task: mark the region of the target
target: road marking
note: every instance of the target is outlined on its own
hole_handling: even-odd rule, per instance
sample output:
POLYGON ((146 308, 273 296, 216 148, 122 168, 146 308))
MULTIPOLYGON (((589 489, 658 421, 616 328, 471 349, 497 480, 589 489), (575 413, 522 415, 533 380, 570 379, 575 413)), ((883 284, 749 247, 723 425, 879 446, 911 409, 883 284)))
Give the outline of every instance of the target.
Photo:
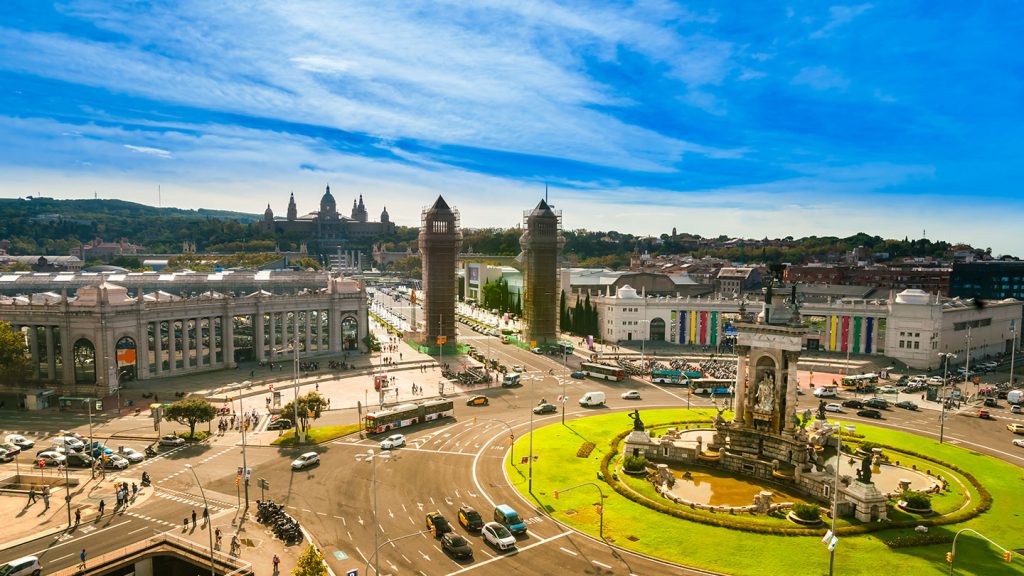
POLYGON ((389 560, 387 563, 392 569, 396 574, 398 572, 398 568, 393 562, 389 560))
MULTIPOLYGON (((94 531, 87 535, 84 535, 77 539, 80 539, 122 526, 131 522, 131 520, 127 520, 127 521, 100 529, 94 531)), ((71 543, 73 541, 68 541, 50 546, 45 550, 41 550, 32 554, 34 556, 40 556, 47 550, 51 550, 71 543)))
POLYGON ((431 497, 429 497, 432 506, 436 506, 436 504, 435 500, 431 497))
POLYGON ((574 556, 578 556, 578 553, 576 552, 563 547, 560 547, 560 551, 561 550, 566 553, 570 554, 574 556))
POLYGON ((430 557, 428 555, 421 551, 418 551, 421 556, 428 562, 430 561, 430 557))
POLYGON ((410 564, 412 563, 409 558, 402 554, 401 556, 406 562, 410 564))
POLYGON ((318 512, 315 514, 323 516, 327 516, 327 514, 323 512, 318 512))
POLYGON ((394 514, 391 509, 388 509, 388 513, 389 515, 392 519, 394 518, 394 514))
POLYGON ((147 530, 150 528, 146 527, 145 527, 132 531, 128 533, 129 535, 142 531, 147 530))
POLYGON ((470 571, 493 562, 520 554, 525 551, 552 541, 576 533, 567 531, 548 538, 544 539, 522 548, 513 549, 512 553, 500 556, 493 556, 489 559, 447 574, 450 576, 470 571))
POLYGON ((361 526, 364 525, 364 522, 360 515, 358 518, 358 522, 361 526))
POLYGON ((602 567, 606 569, 611 570, 612 566, 609 565, 596 560, 591 560, 592 564, 602 567))
POLYGON ((347 531, 347 534, 350 542, 352 539, 352 535, 350 531, 347 531))
POLYGON ((347 526, 347 522, 345 518, 343 517, 341 518, 343 525, 344 526, 348 527, 347 526))
POLYGON ((404 512, 408 512, 408 511, 404 503, 403 502, 402 507, 404 512))

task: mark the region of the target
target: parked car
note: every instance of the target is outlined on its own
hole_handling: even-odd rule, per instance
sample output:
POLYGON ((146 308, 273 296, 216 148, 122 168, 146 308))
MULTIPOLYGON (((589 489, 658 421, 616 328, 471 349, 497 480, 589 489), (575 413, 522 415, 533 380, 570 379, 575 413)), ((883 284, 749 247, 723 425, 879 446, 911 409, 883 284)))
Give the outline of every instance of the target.
POLYGON ((635 390, 629 390, 631 391, 624 392, 621 396, 622 399, 631 400, 640 400, 641 398, 639 391, 635 390))
POLYGON ((400 434, 395 434, 388 437, 380 443, 380 448, 383 450, 388 450, 404 446, 406 445, 406 439, 404 435, 400 434))
POLYGON ((175 435, 163 435, 159 440, 159 444, 162 446, 181 446, 185 444, 185 440, 182 438, 175 435))
POLYGON ((897 388, 893 386, 882 386, 878 388, 878 393, 885 394, 894 394, 898 392, 897 388))
POLYGON ((454 532, 450 532, 443 535, 441 541, 442 549, 450 554, 455 558, 466 558, 470 559, 474 556, 469 543, 466 539, 454 532))
POLYGON ((5 576, 39 576, 42 571, 42 566, 36 556, 25 556, 0 565, 0 575, 5 576))
POLYGON ((865 407, 877 409, 887 409, 889 405, 887 400, 880 398, 869 398, 864 404, 865 407))
POLYGON ((824 406, 825 411, 832 412, 842 412, 842 405, 838 403, 829 403, 824 406))
POLYGON ((130 463, 129 460, 115 453, 110 452, 102 455, 102 457, 105 461, 104 466, 120 470, 127 469, 130 463))
POLYGON ((862 417, 878 419, 882 418, 881 412, 875 409, 864 409, 858 411, 857 415, 862 417))
POLYGON ((488 397, 481 395, 477 395, 468 399, 466 403, 467 406, 485 406, 489 405, 489 401, 488 397))
POLYGON ((1024 410, 1020 404, 1016 404, 1012 406, 1011 407, 1011 413, 1016 414, 1021 414, 1024 410))
POLYGON ((1019 424, 1014 423, 1006 425, 1008 430, 1015 434, 1024 434, 1024 424, 1019 424))
POLYGON ((46 466, 56 466, 62 464, 66 461, 66 456, 54 450, 44 450, 37 453, 35 459, 44 462, 46 466))
POLYGON ((284 418, 279 418, 274 420, 267 425, 267 430, 286 430, 292 428, 292 423, 290 419, 284 418))
POLYGON ((301 455, 291 463, 291 468, 294 470, 300 470, 320 463, 320 456, 315 452, 308 452, 301 455))
POLYGON ((578 371, 574 371, 570 374, 571 378, 576 379, 583 379, 587 376, 584 372, 577 370, 578 371))
POLYGON ((983 405, 987 407, 997 407, 999 406, 998 401, 994 398, 985 398, 983 402, 983 405))
POLYGON ((864 407, 864 403, 861 401, 852 399, 842 402, 842 406, 847 408, 860 409, 864 407))
POLYGON ((19 434, 8 434, 5 438, 5 442, 11 443, 25 450, 30 449, 34 447, 35 443, 34 441, 30 440, 19 434))
POLYGON ((0 462, 9 462, 13 460, 16 455, 12 454, 5 449, 0 447, 0 462))
POLYGON ((488 522, 482 527, 481 532, 485 541, 500 550, 507 550, 516 547, 516 539, 509 530, 502 525, 496 522, 488 522))
POLYGON ((9 442, 5 442, 0 444, 0 448, 6 450, 12 457, 18 455, 22 451, 21 447, 9 442))
POLYGON ((896 403, 895 405, 896 407, 909 410, 914 411, 918 410, 918 406, 914 402, 905 400, 896 403))
POLYGON ((72 436, 68 435, 66 436, 58 436, 53 439, 52 444, 56 447, 62 447, 72 451, 79 451, 85 449, 85 443, 72 436))
POLYGON ((557 412, 557 408, 554 404, 546 403, 533 407, 533 414, 544 414, 553 413, 557 412))
POLYGON ((131 463, 137 463, 142 462, 145 458, 144 454, 132 448, 128 447, 119 447, 118 454, 129 461, 131 463))
POLYGON ((452 528, 450 524, 439 511, 436 511, 426 513, 425 520, 427 529, 431 531, 434 536, 439 538, 452 531, 452 528))
POLYGON ((458 520, 460 525, 467 530, 474 531, 479 531, 483 526, 482 518, 476 510, 468 505, 464 504, 460 508, 458 514, 458 520))
POLYGON ((1024 448, 1024 439, 1015 439, 1013 440, 1012 441, 1012 445, 1024 448))
POLYGON ((69 453, 66 457, 66 462, 69 467, 86 468, 90 468, 95 461, 92 457, 84 453, 69 453))

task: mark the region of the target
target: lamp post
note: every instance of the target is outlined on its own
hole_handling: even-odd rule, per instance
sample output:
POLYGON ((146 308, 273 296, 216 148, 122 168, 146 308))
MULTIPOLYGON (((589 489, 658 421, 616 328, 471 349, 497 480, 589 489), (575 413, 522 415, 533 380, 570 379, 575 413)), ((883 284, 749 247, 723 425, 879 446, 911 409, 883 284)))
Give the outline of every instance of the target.
POLYGON ((1009 383, 1010 387, 1014 387, 1014 379, 1013 372, 1014 374, 1015 354, 1017 346, 1017 337, 1015 327, 1011 327, 1012 348, 1011 349, 1011 363, 1009 377, 1009 383))
MULTIPOLYGON (((213 538, 212 526, 208 516, 206 516, 207 522, 206 528, 208 533, 209 541, 210 576, 215 576, 213 538)), ((192 465, 187 463, 185 467, 190 470, 201 492, 201 495, 203 499, 205 510, 209 510, 208 503, 205 497, 205 492, 192 465)))
MULTIPOLYGON (((533 434, 534 412, 534 406, 530 405, 530 422, 529 445, 528 476, 528 493, 532 494, 532 475, 533 453, 533 434)), ((534 397, 535 399, 534 389, 534 385, 531 381, 531 402, 534 397)))
MULTIPOLYGON (((379 531, 377 497, 376 464, 377 459, 382 458, 387 459, 391 455, 386 453, 375 454, 374 450, 371 449, 366 452, 365 461, 370 461, 372 465, 373 506, 374 538, 375 551, 373 556, 374 562, 374 573, 379 575, 379 559, 377 556, 377 551, 380 547, 379 543, 379 531)), ((366 568, 367 573, 369 569, 369 561, 366 568)))
POLYGON ((585 486, 591 486, 597 489, 600 496, 600 500, 598 504, 599 522, 599 534, 602 541, 604 540, 603 533, 603 504, 604 496, 603 491, 598 484, 591 482, 586 482, 568 488, 556 490, 554 491, 554 495, 557 500, 560 493, 566 492, 585 486))
MULTIPOLYGON (((838 499, 839 493, 838 489, 839 479, 839 466, 842 458, 841 449, 841 435, 843 428, 841 423, 837 422, 838 429, 837 442, 837 450, 833 490, 832 515, 830 532, 835 539, 835 535, 838 507, 838 499)), ((829 576, 833 576, 835 549, 836 546, 829 542, 830 549, 829 566, 829 576)), ((853 432, 853 427, 851 424, 849 431, 853 432)))
POLYGON ((956 354, 950 353, 939 353, 938 356, 944 359, 943 394, 940 394, 940 399, 942 403, 942 408, 940 416, 940 444, 942 444, 944 440, 944 424, 946 417, 947 398, 945 396, 948 391, 948 363, 950 358, 956 358, 956 354))
POLYGON ((373 554, 366 560, 366 564, 364 569, 364 573, 369 574, 369 569, 371 560, 375 561, 375 575, 376 573, 376 559, 380 549, 385 546, 392 543, 409 538, 429 533, 427 529, 402 536, 390 539, 376 547, 373 554))
POLYGON ((243 383, 235 385, 235 389, 238 394, 239 406, 240 427, 242 432, 242 456, 243 462, 242 473, 242 482, 244 483, 245 503, 243 514, 243 519, 248 512, 249 504, 249 493, 248 489, 249 483, 247 459, 246 427, 244 423, 244 412, 242 387, 252 382, 244 381, 243 383))
POLYGON ((949 570, 948 574, 952 576, 954 571, 954 566, 956 554, 956 546, 957 540, 960 534, 966 532, 970 532, 978 536, 999 549, 1004 553, 1004 560, 1007 562, 1012 562, 1012 551, 1002 546, 974 529, 965 528, 958 531, 954 537, 951 548, 951 552, 947 553, 947 557, 949 562, 949 570))
MULTIPOLYGON (((94 448, 93 430, 92 417, 92 404, 94 399, 90 397, 86 398, 87 408, 88 410, 89 426, 90 453, 94 448)), ((95 467, 90 465, 91 473, 91 478, 95 479, 95 467)))
MULTIPOLYGON (((68 524, 69 530, 72 528, 71 509, 71 495, 68 468, 66 458, 65 461, 62 465, 65 473, 65 499, 67 507, 68 524)), ((66 436, 67 432, 63 430, 61 432, 61 436, 66 436)))

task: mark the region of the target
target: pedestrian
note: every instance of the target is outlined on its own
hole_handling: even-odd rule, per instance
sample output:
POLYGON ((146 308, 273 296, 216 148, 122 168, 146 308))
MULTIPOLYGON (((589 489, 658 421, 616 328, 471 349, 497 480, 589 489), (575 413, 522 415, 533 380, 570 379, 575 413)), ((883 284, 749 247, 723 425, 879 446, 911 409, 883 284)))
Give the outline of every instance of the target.
POLYGON ((80 524, 81 516, 81 510, 80 508, 76 508, 74 524, 76 527, 80 524))
POLYGON ((197 514, 194 508, 191 515, 192 520, 193 528, 195 528, 197 521, 197 514))
POLYGON ((134 481, 132 484, 132 496, 133 500, 137 495, 138 491, 138 486, 134 481))
POLYGON ((42 495, 43 500, 45 505, 44 510, 48 509, 49 507, 49 487, 45 487, 43 490, 42 495))
POLYGON ((273 560, 273 572, 274 574, 278 574, 279 570, 280 559, 278 555, 274 553, 273 560))
POLYGON ((105 507, 105 500, 101 500, 98 507, 99 515, 99 517, 102 517, 104 513, 105 507))
POLYGON ((222 538, 222 534, 221 530, 218 526, 215 531, 215 542, 216 548, 220 548, 222 538))
POLYGON ((36 493, 34 487, 35 486, 30 486, 30 489, 28 493, 28 505, 35 503, 36 499, 36 493))
POLYGON ((79 567, 84 570, 86 567, 86 561, 87 555, 86 550, 87 549, 83 548, 80 553, 80 563, 79 567))
POLYGON ((183 520, 183 531, 187 531, 189 522, 188 517, 185 517, 183 520))
POLYGON ((209 508, 204 506, 204 510, 203 515, 204 525, 208 525, 210 520, 209 508))

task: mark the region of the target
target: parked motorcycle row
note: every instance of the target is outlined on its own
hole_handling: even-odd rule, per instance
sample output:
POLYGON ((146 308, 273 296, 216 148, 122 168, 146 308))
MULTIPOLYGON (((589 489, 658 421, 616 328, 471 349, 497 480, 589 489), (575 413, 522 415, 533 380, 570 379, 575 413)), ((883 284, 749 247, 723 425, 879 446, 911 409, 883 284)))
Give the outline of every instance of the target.
POLYGON ((303 538, 298 521, 284 511, 284 506, 271 501, 263 501, 257 500, 257 519, 260 523, 270 527, 275 537, 289 544, 295 544, 301 542, 303 538))

